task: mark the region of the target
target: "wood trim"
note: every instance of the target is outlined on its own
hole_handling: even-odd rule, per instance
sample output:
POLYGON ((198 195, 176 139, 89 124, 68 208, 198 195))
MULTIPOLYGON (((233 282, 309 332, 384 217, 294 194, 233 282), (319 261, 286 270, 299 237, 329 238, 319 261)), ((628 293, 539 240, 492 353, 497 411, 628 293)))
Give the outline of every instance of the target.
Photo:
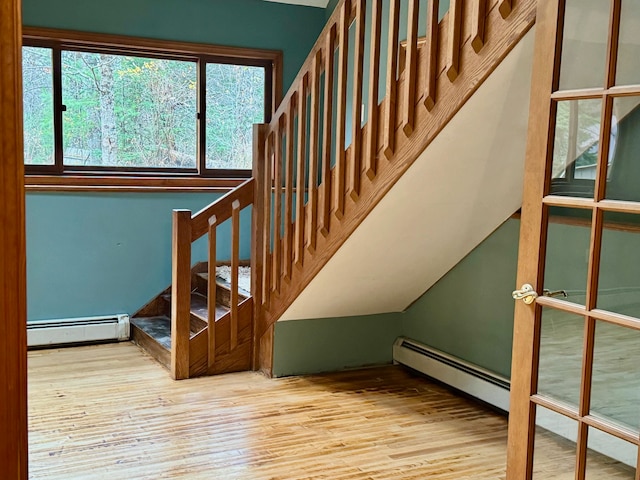
POLYGON ((475 0, 472 5, 472 23, 471 44, 475 52, 479 53, 484 45, 486 17, 487 0, 475 0))
POLYGON ((172 266, 171 311, 171 377, 176 380, 189 378, 190 305, 191 293, 191 249, 192 235, 191 212, 187 210, 173 210, 172 266))
POLYGON ((338 36, 338 61, 337 80, 338 84, 336 104, 337 110, 335 140, 334 192, 333 210, 336 218, 340 219, 344 217, 345 201, 346 173, 346 154, 345 150, 346 124, 347 90, 348 52, 349 44, 348 40, 349 34, 349 16, 351 0, 344 0, 341 8, 340 25, 340 30, 338 36))
POLYGON ((24 172, 23 157, 22 127, 21 9, 19 0, 0 0, 0 96, 0 217, 2 226, 0 232, 0 311, 0 411, 0 467, 4 478, 26 480, 28 476, 26 326, 26 283, 25 216, 23 179, 24 172))
MULTIPOLYGON (((35 40, 54 40, 63 44, 67 43, 80 44, 92 46, 127 49, 132 47, 158 53, 169 53, 181 55, 204 55, 218 57, 230 57, 238 59, 257 59, 271 61, 276 66, 282 63, 282 51, 263 49, 227 46, 157 39, 69 30, 24 26, 22 33, 24 38, 35 40)), ((278 75, 281 76, 281 67, 278 75)))
MULTIPOLYGON (((298 121, 297 154, 296 203, 294 237, 293 260, 298 267, 302 266, 304 254, 305 214, 305 188, 307 157, 307 113, 308 109, 307 94, 309 80, 308 75, 303 75, 298 97, 298 121)), ((292 259, 286 259, 291 263, 292 259)), ((291 221, 290 217, 287 221, 291 221)))
POLYGON ((438 26, 439 0, 431 0, 429 4, 429 8, 427 16, 427 61, 425 62, 426 68, 425 89, 424 100, 423 102, 428 111, 434 110, 436 99, 436 92, 438 60, 438 34, 439 30, 438 26))
POLYGON ((213 203, 196 212, 191 218, 191 242, 195 241, 207 233, 209 225, 209 218, 213 216, 217 217, 218 224, 222 223, 231 217, 231 211, 232 205, 235 200, 239 200, 241 209, 253 203, 254 185, 254 179, 251 178, 213 203))
POLYGON ((207 319, 208 323, 207 334, 207 361, 209 369, 213 368, 215 361, 215 351, 216 341, 215 336, 216 302, 217 296, 216 291, 217 287, 216 276, 217 254, 217 243, 216 239, 217 227, 217 220, 214 214, 208 221, 209 225, 208 244, 208 259, 207 268, 208 272, 207 291, 207 319))
MULTIPOLYGON (((543 268, 544 262, 547 221, 547 210, 540 201, 546 190, 545 173, 547 164, 550 160, 550 119, 555 117, 554 105, 549 99, 557 83, 558 67, 556 60, 561 44, 556 34, 562 17, 562 2, 558 0, 549 0, 537 3, 535 44, 530 102, 528 135, 526 151, 523 200, 516 288, 525 283, 530 283, 536 291, 541 291, 543 283, 543 268)), ((517 302, 515 308, 511 377, 510 411, 507 456, 507 480, 531 479, 533 464, 533 446, 535 427, 535 409, 529 398, 538 389, 536 377, 539 339, 540 307, 517 302)))
POLYGON ((461 40, 463 20, 462 13, 462 0, 450 0, 449 19, 449 31, 447 49, 448 61, 447 59, 446 74, 451 82, 455 81, 459 74, 460 70, 460 62, 461 40))
POLYGON ((405 79, 405 88, 403 89, 402 118, 402 127, 404 134, 408 136, 413 133, 415 117, 416 92, 417 88, 416 82, 417 74, 418 24, 419 4, 419 0, 409 0, 408 11, 407 37, 405 54, 406 58, 404 71, 405 79))
POLYGON ((321 210, 319 214, 320 222, 320 231, 325 238, 329 233, 331 210, 331 150, 333 130, 333 100, 334 78, 334 55, 336 28, 335 23, 327 32, 326 40, 323 53, 324 61, 325 82, 324 95, 324 108, 322 150, 322 180, 321 184, 322 190, 321 200, 320 204, 321 210))
MULTIPOLYGON (((349 196, 355 201, 359 199, 362 170, 362 116, 363 82, 364 55, 366 8, 364 0, 356 0, 355 11, 355 30, 354 63, 352 103, 352 119, 351 150, 349 174, 350 174, 349 196)), ((369 83, 375 83, 378 77, 376 77, 369 83)))
POLYGON ((243 183, 247 179, 239 178, 235 179, 196 177, 178 177, 116 176, 42 175, 26 175, 24 179, 26 192, 48 192, 89 192, 93 191, 102 192, 106 191, 114 192, 227 192, 243 183))
POLYGON ((319 101, 320 75, 322 64, 322 52, 318 51, 316 56, 311 73, 310 96, 310 132, 309 147, 310 157, 309 162, 308 189, 308 195, 309 215, 307 215, 308 221, 306 236, 308 240, 307 246, 311 252, 315 251, 317 235, 318 215, 318 187, 319 147, 319 122, 320 108, 319 101))
POLYGON ((259 346, 259 340, 254 333, 258 330, 257 325, 262 312, 263 272, 266 260, 265 243, 265 236, 267 219, 265 191, 265 178, 267 170, 268 158, 266 147, 266 137, 268 130, 268 124, 253 125, 253 167, 254 189, 254 202, 252 210, 251 261, 251 292, 253 299, 253 317, 252 321, 253 331, 252 370, 258 370, 259 346))
POLYGON ((373 0, 372 5, 372 9, 370 55, 370 63, 369 76, 370 82, 368 95, 367 144, 365 152, 365 170, 367 177, 371 180, 375 179, 377 168, 379 110, 378 106, 380 62, 380 55, 382 8, 382 0, 373 0))
POLYGON ((386 107, 384 111, 383 146, 383 153, 387 159, 392 158, 395 150, 395 136, 396 114, 397 90, 397 78, 398 44, 399 16, 400 4, 399 0, 390 0, 389 15, 388 40, 387 72, 385 102, 386 107))

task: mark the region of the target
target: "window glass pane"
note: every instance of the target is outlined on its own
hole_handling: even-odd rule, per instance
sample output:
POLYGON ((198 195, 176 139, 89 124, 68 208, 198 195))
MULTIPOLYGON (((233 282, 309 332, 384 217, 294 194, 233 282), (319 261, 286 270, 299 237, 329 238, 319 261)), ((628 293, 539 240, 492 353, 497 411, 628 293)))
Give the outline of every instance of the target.
POLYGON ((206 167, 210 169, 250 169, 252 165, 252 139, 253 123, 264 123, 265 95, 265 69, 261 67, 209 63, 206 67, 206 167))
POLYGON ((94 166, 156 168, 196 168, 196 92, 196 64, 192 62, 70 51, 63 51, 62 56, 62 75, 63 103, 66 107, 63 119, 64 164, 68 166, 94 166))
POLYGON ((579 402, 582 361, 582 354, 584 323, 584 318, 573 314, 549 308, 544 308, 542 313, 541 324, 538 384, 538 393, 557 399, 573 407, 577 407, 579 402))
POLYGON ((638 452, 637 446, 594 428, 590 427, 588 432, 586 472, 586 479, 591 480, 635 479, 636 463, 638 452))
POLYGON ((23 57, 23 98, 24 120, 24 163, 31 165, 54 165, 53 88, 53 71, 52 52, 50 48, 30 47, 23 47, 22 51, 23 57))
POLYGON ((610 1, 566 0, 566 6, 561 63, 560 90, 596 87, 602 87, 604 83, 605 67, 607 49, 610 1))
POLYGON ((640 201, 640 190, 638 186, 640 178, 640 97, 632 96, 615 98, 613 102, 612 125, 612 145, 610 149, 607 177, 606 198, 619 200, 640 201))
POLYGON ((616 81, 617 85, 623 85, 640 84, 640 43, 638 40, 638 33, 640 30, 640 3, 636 0, 623 0, 621 14, 616 81))
POLYGON ((598 99, 592 100, 560 101, 557 106, 552 173, 551 193, 570 196, 589 197, 593 196, 599 145, 602 100, 598 99))
POLYGON ((640 427, 640 370, 637 360, 637 354, 640 350, 640 332, 627 328, 604 322, 596 323, 591 398, 591 413, 627 427, 637 431, 640 427))
POLYGON ((535 448, 533 463, 533 480, 574 480, 575 476, 576 452, 576 442, 578 430, 578 425, 576 421, 538 405, 536 409, 535 448))

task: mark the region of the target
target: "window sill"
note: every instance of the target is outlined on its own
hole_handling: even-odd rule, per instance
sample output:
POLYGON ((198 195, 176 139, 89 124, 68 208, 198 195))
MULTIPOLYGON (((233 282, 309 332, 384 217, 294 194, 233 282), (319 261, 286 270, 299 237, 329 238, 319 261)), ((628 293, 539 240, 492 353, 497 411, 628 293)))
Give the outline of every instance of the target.
POLYGON ((219 192, 226 192, 245 182, 246 178, 195 178, 135 176, 90 176, 70 175, 66 176, 40 175, 25 175, 25 188, 27 192, 219 192))

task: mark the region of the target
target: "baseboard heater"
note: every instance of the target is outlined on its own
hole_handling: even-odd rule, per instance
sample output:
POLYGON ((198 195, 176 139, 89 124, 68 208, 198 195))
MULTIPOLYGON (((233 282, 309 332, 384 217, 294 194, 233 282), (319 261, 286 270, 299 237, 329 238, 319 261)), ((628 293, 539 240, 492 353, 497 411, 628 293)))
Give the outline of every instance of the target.
POLYGON ((405 337, 399 337, 393 344, 393 359, 395 363, 402 364, 463 392, 506 412, 509 410, 509 395, 510 383, 508 379, 441 351, 405 337))
POLYGON ((74 318, 38 321, 27 321, 27 341, 28 347, 35 348, 81 344, 112 341, 121 341, 128 340, 130 328, 129 315, 125 314, 116 314, 116 315, 79 318, 74 318))
MULTIPOLYGON (((501 376, 436 349, 405 337, 399 337, 393 344, 393 357, 394 363, 402 364, 480 400, 505 412, 509 412, 509 399, 510 381, 501 376)), ((635 466, 637 457, 637 448, 633 445, 601 432, 596 429, 590 429, 589 438, 589 448, 628 465, 635 466)), ((577 429, 575 421, 546 409, 538 408, 536 418, 536 425, 576 443, 577 440, 577 429)))

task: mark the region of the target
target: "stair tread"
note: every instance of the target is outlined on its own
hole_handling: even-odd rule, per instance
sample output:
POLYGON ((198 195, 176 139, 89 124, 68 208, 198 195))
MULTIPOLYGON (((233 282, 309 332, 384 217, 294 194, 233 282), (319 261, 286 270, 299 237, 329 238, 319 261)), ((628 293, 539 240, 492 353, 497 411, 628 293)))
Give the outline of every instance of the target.
MULTIPOLYGON (((216 275, 216 283, 230 290, 231 286, 229 281, 222 277, 216 275)), ((239 294, 244 297, 248 297, 251 296, 250 291, 243 288, 239 285, 238 290, 239 294)), ((197 273, 199 277, 208 282, 208 278, 209 276, 207 272, 197 273)))
POLYGON ((166 316, 154 316, 152 317, 138 317, 131 319, 131 324, 141 330, 156 341, 160 345, 169 351, 171 347, 171 320, 166 316))
MULTIPOLYGON (((191 313, 195 315, 206 322, 208 318, 208 314, 207 297, 201 294, 195 292, 191 294, 191 304, 190 309, 191 313)), ((215 316, 217 320, 230 311, 230 308, 216 302, 216 312, 215 316)), ((169 303, 171 302, 171 293, 162 294, 162 298, 169 303)))

